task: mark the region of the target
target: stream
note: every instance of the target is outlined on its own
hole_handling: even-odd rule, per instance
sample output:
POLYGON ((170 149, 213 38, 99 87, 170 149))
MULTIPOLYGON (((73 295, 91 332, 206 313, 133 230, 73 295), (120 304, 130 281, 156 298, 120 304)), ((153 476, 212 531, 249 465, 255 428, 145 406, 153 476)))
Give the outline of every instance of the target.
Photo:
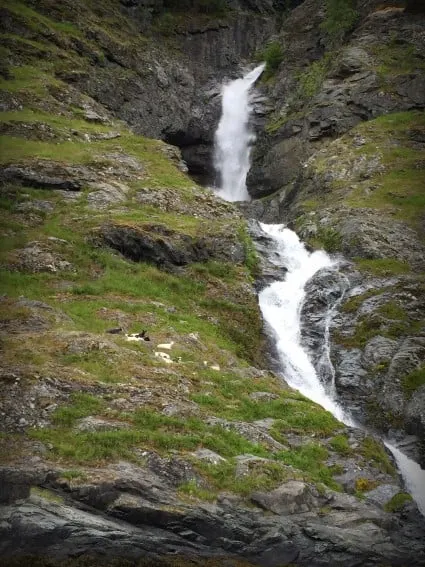
MULTIPOLYGON (((322 268, 338 270, 338 264, 323 251, 308 252, 296 233, 281 224, 260 224, 260 229, 272 243, 268 260, 282 271, 282 277, 264 288, 259 294, 259 305, 268 331, 275 343, 281 374, 289 385, 330 412, 347 426, 360 427, 338 401, 333 381, 323 384, 301 339, 301 312, 305 296, 305 284, 322 268)), ((250 151, 255 139, 249 120, 252 109, 250 95, 252 88, 264 69, 263 64, 248 72, 245 76, 224 85, 222 91, 222 114, 215 138, 215 165, 220 178, 220 186, 216 191, 217 195, 228 201, 242 201, 250 199, 246 186, 246 178, 250 165, 250 151)), ((389 440, 383 439, 384 443, 395 459, 406 489, 413 497, 421 513, 425 516, 425 471, 415 462, 404 454, 389 440)), ((329 353, 329 326, 333 313, 332 309, 328 315, 323 338, 324 351, 329 353)), ((331 366, 329 355, 327 361, 331 366)))

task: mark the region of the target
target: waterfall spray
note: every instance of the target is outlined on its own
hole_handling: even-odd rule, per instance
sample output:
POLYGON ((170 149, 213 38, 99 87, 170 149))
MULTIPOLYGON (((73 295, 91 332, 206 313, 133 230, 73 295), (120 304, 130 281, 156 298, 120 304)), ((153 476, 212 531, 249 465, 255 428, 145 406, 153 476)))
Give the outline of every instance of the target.
POLYGON ((250 199, 246 186, 246 178, 250 165, 250 147, 255 138, 254 134, 249 130, 249 118, 252 110, 249 93, 251 88, 266 67, 263 63, 243 77, 231 82, 223 87, 222 96, 222 115, 215 136, 215 167, 220 177, 220 188, 217 194, 227 201, 241 201, 250 199))

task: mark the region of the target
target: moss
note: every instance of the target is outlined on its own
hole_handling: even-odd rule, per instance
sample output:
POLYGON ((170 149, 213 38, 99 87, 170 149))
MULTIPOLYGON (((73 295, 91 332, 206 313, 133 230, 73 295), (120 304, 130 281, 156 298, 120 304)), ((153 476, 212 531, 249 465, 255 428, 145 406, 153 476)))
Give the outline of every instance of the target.
POLYGON ((368 492, 372 490, 377 487, 378 483, 379 482, 375 481, 362 477, 360 477, 356 479, 355 484, 355 488, 356 492, 361 493, 368 492))
POLYGON ((341 307, 341 310, 346 313, 355 313, 365 301, 371 297, 378 295, 385 291, 382 289, 371 289, 361 294, 351 297, 344 302, 341 307))
POLYGON ((44 488, 36 487, 32 487, 30 493, 32 496, 36 496, 45 500, 59 504, 64 504, 64 498, 55 492, 44 488))

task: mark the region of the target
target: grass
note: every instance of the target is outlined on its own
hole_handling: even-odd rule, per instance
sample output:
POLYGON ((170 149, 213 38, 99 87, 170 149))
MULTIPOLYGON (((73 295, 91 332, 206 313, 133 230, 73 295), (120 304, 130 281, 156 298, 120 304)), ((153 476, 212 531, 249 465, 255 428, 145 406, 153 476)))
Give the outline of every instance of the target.
POLYGON ((360 270, 376 276, 388 276, 405 274, 410 272, 410 267, 408 263, 397 259, 389 258, 367 259, 359 258, 355 258, 356 265, 360 270))
POLYGON ((71 405, 58 408, 52 415, 52 422, 59 427, 72 427, 77 420, 100 412, 104 406, 103 401, 89 394, 83 393, 76 393, 71 396, 71 405))
POLYGON ((402 377, 401 382, 404 394, 407 400, 411 398, 415 391, 425 384, 425 366, 422 366, 402 377))
POLYGON ((356 5, 354 0, 325 0, 326 14, 325 18, 320 25, 321 30, 325 32, 329 44, 333 45, 341 43, 346 34, 353 29, 359 17, 359 14, 355 8, 356 5))
POLYGON ((323 249, 330 253, 334 253, 338 252, 342 250, 342 237, 340 233, 336 230, 330 227, 319 227, 315 235, 309 238, 308 242, 313 248, 318 249, 323 249))
POLYGON ((326 448, 316 443, 308 443, 299 447, 286 451, 281 451, 276 454, 276 458, 281 462, 293 467, 298 470, 302 471, 307 474, 306 478, 313 482, 322 483, 335 490, 341 490, 341 487, 333 480, 333 475, 340 471, 324 465, 324 461, 328 458, 328 452, 326 448))
POLYGON ((348 439, 346 435, 335 435, 329 442, 331 449, 341 455, 348 455, 353 452, 349 444, 348 439))
POLYGON ((260 445, 248 441, 241 435, 218 426, 208 426, 198 418, 185 419, 165 416, 153 410, 141 410, 122 416, 132 424, 133 429, 87 432, 74 431, 71 427, 77 419, 96 413, 101 407, 91 408, 90 404, 78 402, 73 406, 63 408, 57 411, 53 419, 61 424, 56 428, 31 431, 30 436, 53 446, 52 453, 61 460, 79 464, 117 460, 122 458, 136 460, 134 448, 150 448, 162 452, 177 451, 193 451, 203 446, 226 457, 233 457, 240 454, 252 454, 264 457, 268 454, 266 449, 260 445))
POLYGON ((268 43, 264 49, 257 54, 256 59, 259 61, 263 61, 267 64, 263 73, 263 79, 267 80, 275 75, 284 59, 284 52, 281 44, 277 41, 273 41, 268 43))
POLYGON ((400 492, 392 497, 384 506, 384 511, 392 513, 400 511, 406 503, 411 502, 413 500, 411 495, 407 493, 400 492))
POLYGON ((330 70, 333 57, 332 54, 326 54, 319 60, 314 62, 306 69, 298 74, 297 79, 298 83, 296 99, 297 98, 304 100, 312 99, 319 91, 329 70, 330 70))
POLYGON ((362 441, 361 448, 361 453, 367 462, 371 463, 382 472, 394 476, 396 475, 396 470, 392 464, 388 455, 381 443, 380 443, 371 437, 367 437, 362 441))

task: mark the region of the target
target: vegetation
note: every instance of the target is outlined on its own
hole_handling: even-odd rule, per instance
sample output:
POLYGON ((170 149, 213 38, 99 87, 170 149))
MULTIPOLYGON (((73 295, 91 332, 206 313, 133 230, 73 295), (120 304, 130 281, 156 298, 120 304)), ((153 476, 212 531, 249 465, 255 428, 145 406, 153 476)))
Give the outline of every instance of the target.
POLYGON ((335 229, 330 227, 319 227, 314 236, 313 236, 308 239, 308 243, 314 248, 319 249, 325 249, 327 252, 332 253, 340 252, 342 249, 342 237, 340 233, 335 229))
POLYGON ((382 445, 378 441, 371 437, 366 437, 362 443, 361 451, 365 460, 371 462, 383 472, 394 476, 396 475, 396 471, 394 467, 391 463, 390 459, 386 451, 382 445))
POLYGON ((410 399, 414 392, 419 388, 425 384, 425 366, 422 366, 409 373, 402 378, 402 385, 403 389, 406 399, 410 399))
POLYGON ((353 29, 354 26, 358 19, 359 15, 355 8, 355 4, 354 0, 326 0, 326 16, 320 27, 325 32, 329 44, 332 45, 339 44, 348 32, 353 29))
POLYGON ((299 73, 297 78, 298 80, 297 97, 306 100, 313 98, 319 91, 327 74, 331 67, 332 59, 332 54, 327 53, 319 60, 314 62, 305 70, 299 73))
POLYGON ((346 455, 351 454, 352 450, 349 444, 348 439, 346 435, 336 435, 330 440, 329 444, 333 451, 337 452, 337 453, 342 455, 346 455))
POLYGON ((266 80, 274 76, 281 64, 284 58, 284 52, 281 44, 277 40, 272 42, 268 43, 264 50, 257 54, 257 58, 262 61, 266 62, 266 67, 263 76, 266 80))
POLYGON ((384 507, 385 511, 390 512, 397 512, 401 510, 407 502, 411 502, 412 498, 410 494, 401 492, 394 496, 386 503, 384 507))

